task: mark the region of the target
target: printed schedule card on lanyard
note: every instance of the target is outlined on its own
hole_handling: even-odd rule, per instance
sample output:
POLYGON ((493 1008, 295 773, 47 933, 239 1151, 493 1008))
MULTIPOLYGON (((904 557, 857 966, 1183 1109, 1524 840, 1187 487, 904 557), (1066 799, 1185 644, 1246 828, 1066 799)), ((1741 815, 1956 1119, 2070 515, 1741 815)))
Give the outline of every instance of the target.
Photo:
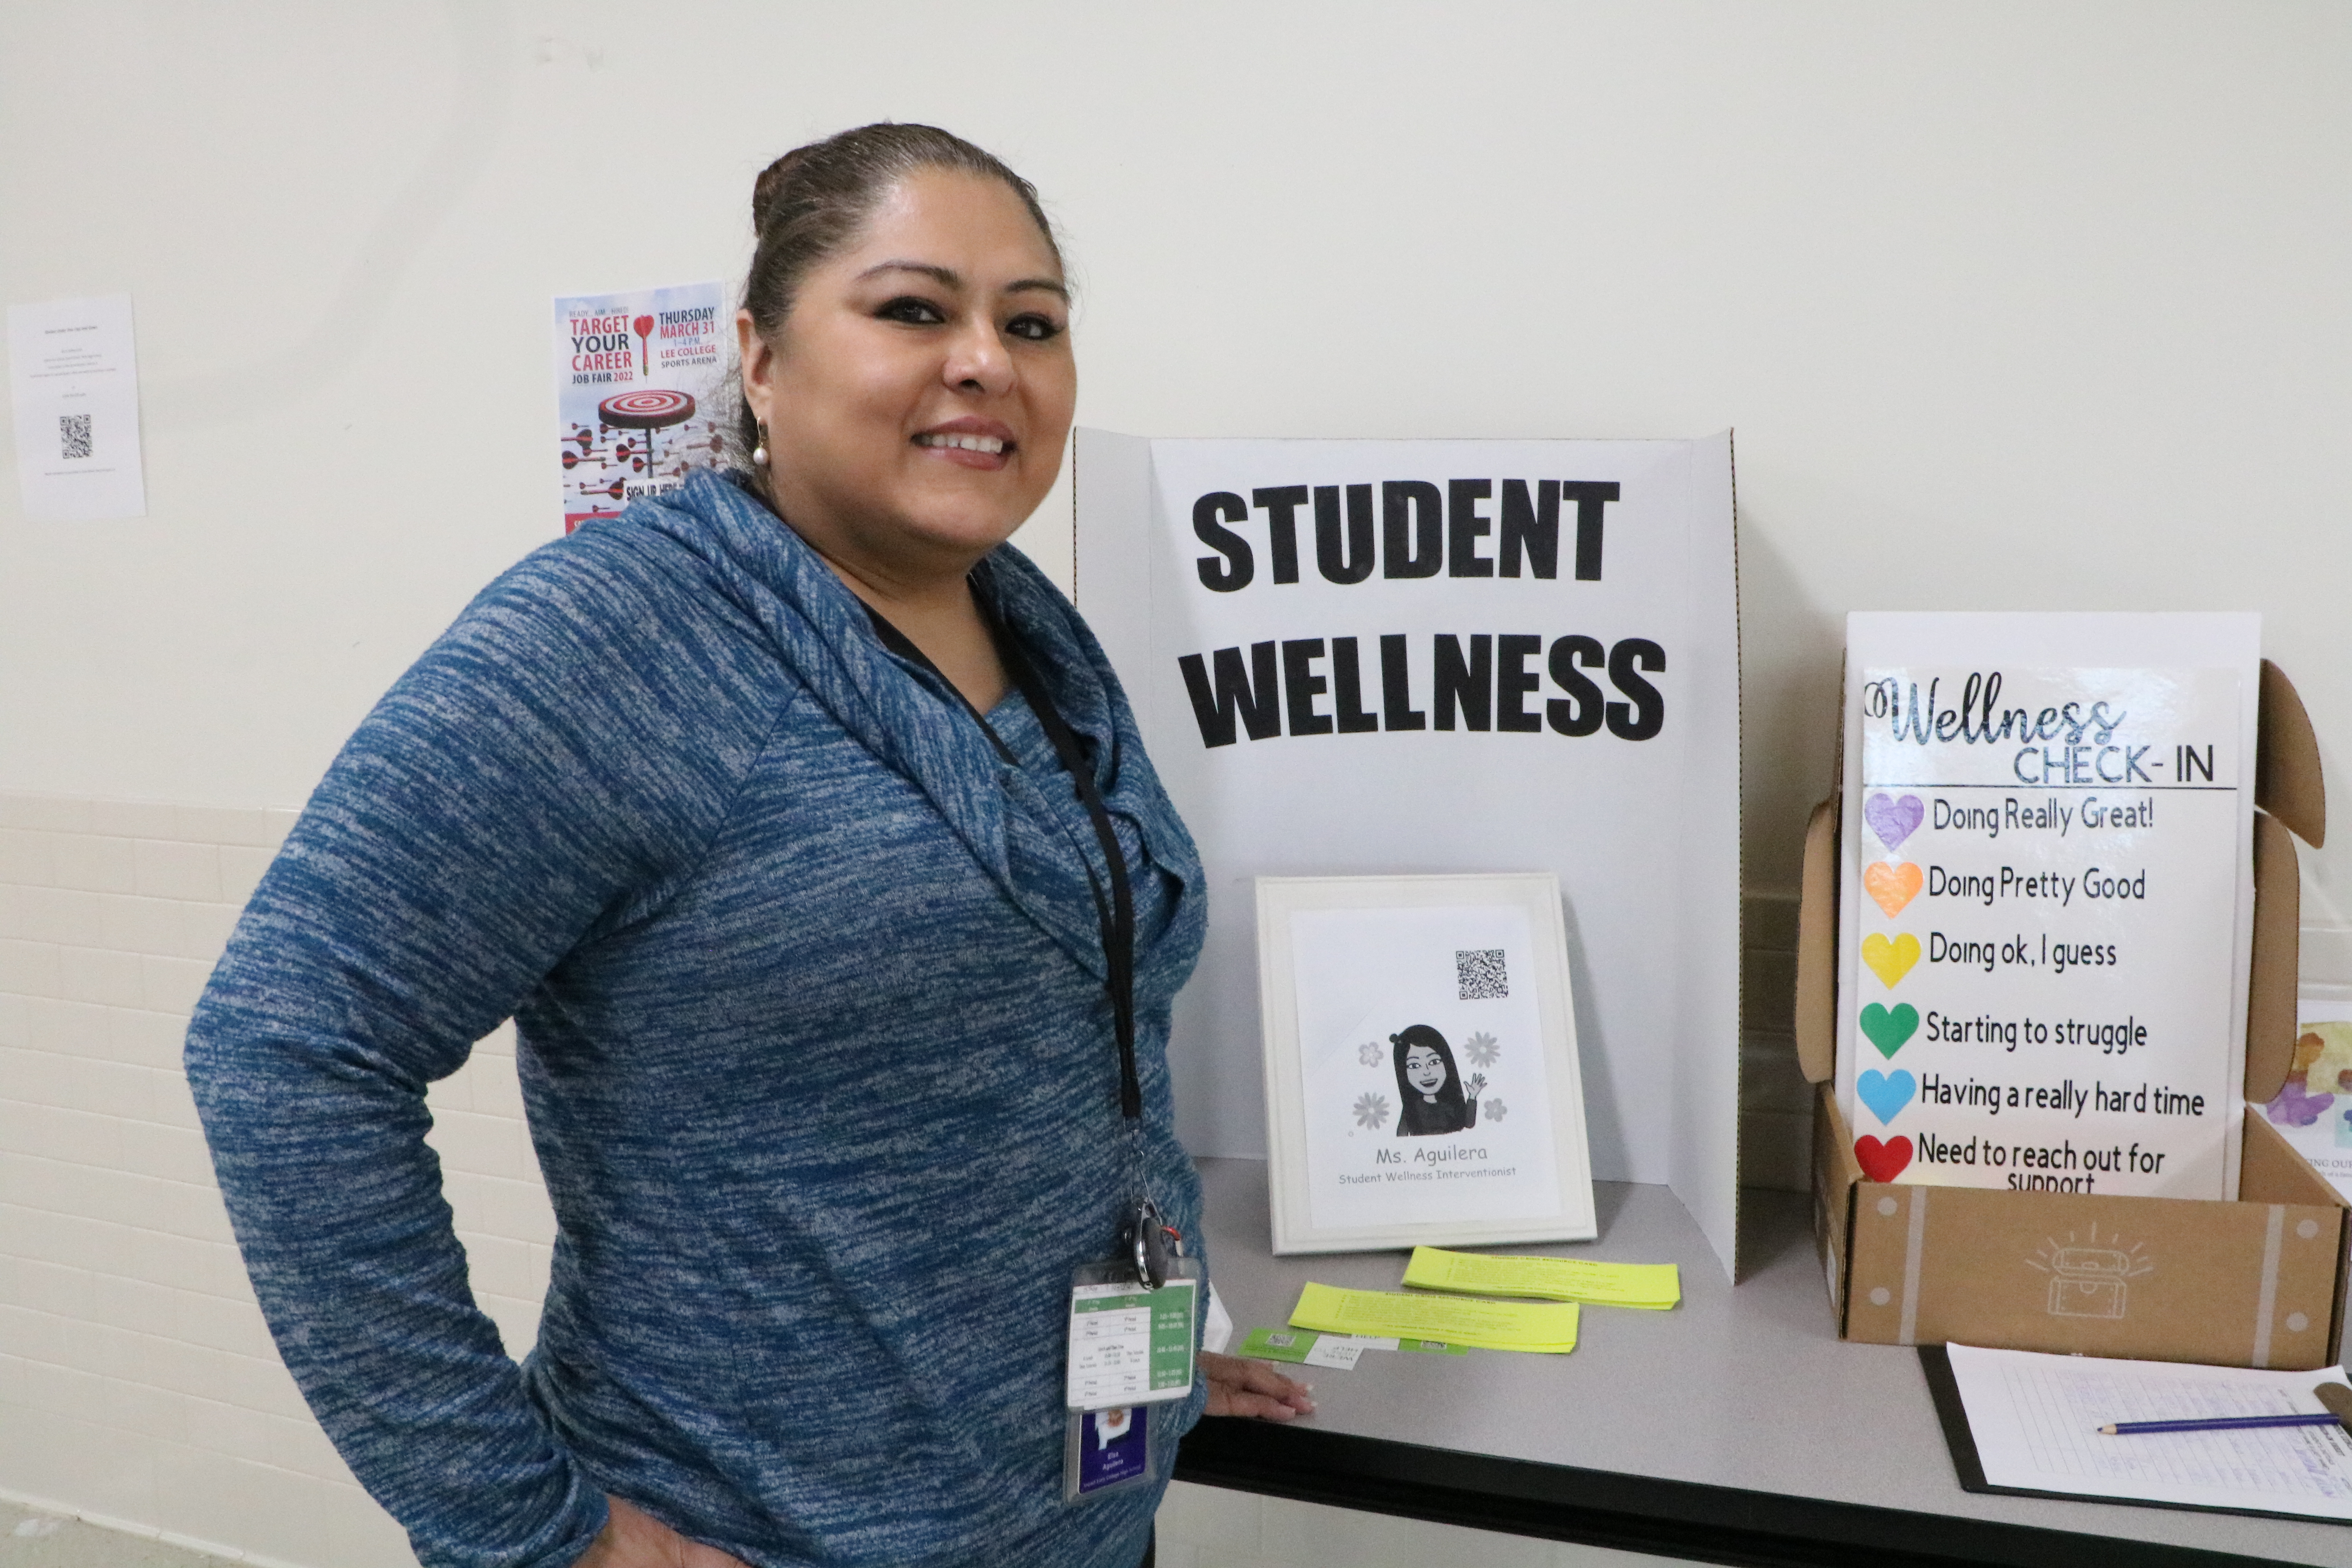
POLYGON ((1839 1089, 1863 1170, 1874 1180, 2024 1190, 2209 1198, 2234 1196, 2251 914, 2251 839, 2261 626, 2253 615, 1951 614, 1850 616, 1844 694, 1839 1089))

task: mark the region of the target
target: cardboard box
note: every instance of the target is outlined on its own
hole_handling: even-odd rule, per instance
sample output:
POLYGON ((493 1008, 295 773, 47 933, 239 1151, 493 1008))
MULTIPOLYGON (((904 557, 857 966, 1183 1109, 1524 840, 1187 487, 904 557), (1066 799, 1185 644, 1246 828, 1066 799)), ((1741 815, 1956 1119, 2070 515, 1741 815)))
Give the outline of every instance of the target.
MULTIPOLYGON (((2238 1200, 2230 1202, 1879 1184, 1862 1174, 1833 1087, 1837 994, 1838 796, 1816 807, 1808 829, 1801 907, 1795 1021, 1801 1063, 1818 1097, 1812 1169, 1816 1239, 1842 1339, 1894 1345, 1956 1342, 1999 1348, 2288 1369, 2334 1366, 2341 1350, 2344 1282, 2352 1250, 2352 1206, 2250 1106, 2246 1115, 2238 1200)), ((2253 856, 2255 899, 2244 1091, 2256 1107, 2275 1097, 2291 1066, 2295 1032, 2299 878, 2293 837, 2324 843, 2326 798, 2315 737, 2293 684, 2267 659, 2262 665, 2253 856)))

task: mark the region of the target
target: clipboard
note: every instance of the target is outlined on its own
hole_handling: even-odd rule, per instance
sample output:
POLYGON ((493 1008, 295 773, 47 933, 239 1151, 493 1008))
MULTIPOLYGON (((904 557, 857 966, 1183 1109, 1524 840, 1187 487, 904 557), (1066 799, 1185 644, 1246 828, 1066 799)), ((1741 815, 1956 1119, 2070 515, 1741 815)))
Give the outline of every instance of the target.
MULTIPOLYGON (((2084 1501, 2337 1524, 2352 1524, 2352 1517, 2330 1513, 2116 1494, 2087 1482, 2083 1490, 2064 1490, 1994 1483, 1988 1478, 1964 1396, 1946 1345, 1919 1345, 1919 1360, 1962 1489, 1976 1493, 2084 1501)), ((2316 1382, 2327 1379, 2324 1370, 2290 1375, 2316 1382)), ((2125 1436, 2104 1440, 2128 1444, 2153 1440, 2125 1436)))

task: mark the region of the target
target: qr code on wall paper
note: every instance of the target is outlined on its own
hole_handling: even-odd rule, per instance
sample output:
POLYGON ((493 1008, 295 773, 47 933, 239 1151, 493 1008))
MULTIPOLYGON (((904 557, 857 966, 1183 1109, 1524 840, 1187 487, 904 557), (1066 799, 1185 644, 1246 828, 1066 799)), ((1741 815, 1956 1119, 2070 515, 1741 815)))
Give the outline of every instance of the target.
POLYGON ((1505 961, 1505 950, 1457 950, 1455 956, 1460 1000, 1503 999, 1508 996, 1507 980, 1505 961))
POLYGON ((59 415, 60 457, 65 459, 79 459, 90 458, 93 451, 90 413, 84 412, 59 415))

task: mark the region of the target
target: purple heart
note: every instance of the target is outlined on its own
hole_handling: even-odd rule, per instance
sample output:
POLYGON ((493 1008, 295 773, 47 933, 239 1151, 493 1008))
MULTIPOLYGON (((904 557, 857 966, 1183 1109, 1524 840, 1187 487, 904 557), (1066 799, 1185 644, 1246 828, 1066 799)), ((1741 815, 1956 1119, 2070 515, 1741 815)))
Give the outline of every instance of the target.
POLYGON ((1893 799, 1884 794, 1874 794, 1868 798, 1864 811, 1865 819, 1875 835, 1889 851, 1896 849, 1920 825, 1924 816, 1924 808, 1918 797, 1910 794, 1893 799))

